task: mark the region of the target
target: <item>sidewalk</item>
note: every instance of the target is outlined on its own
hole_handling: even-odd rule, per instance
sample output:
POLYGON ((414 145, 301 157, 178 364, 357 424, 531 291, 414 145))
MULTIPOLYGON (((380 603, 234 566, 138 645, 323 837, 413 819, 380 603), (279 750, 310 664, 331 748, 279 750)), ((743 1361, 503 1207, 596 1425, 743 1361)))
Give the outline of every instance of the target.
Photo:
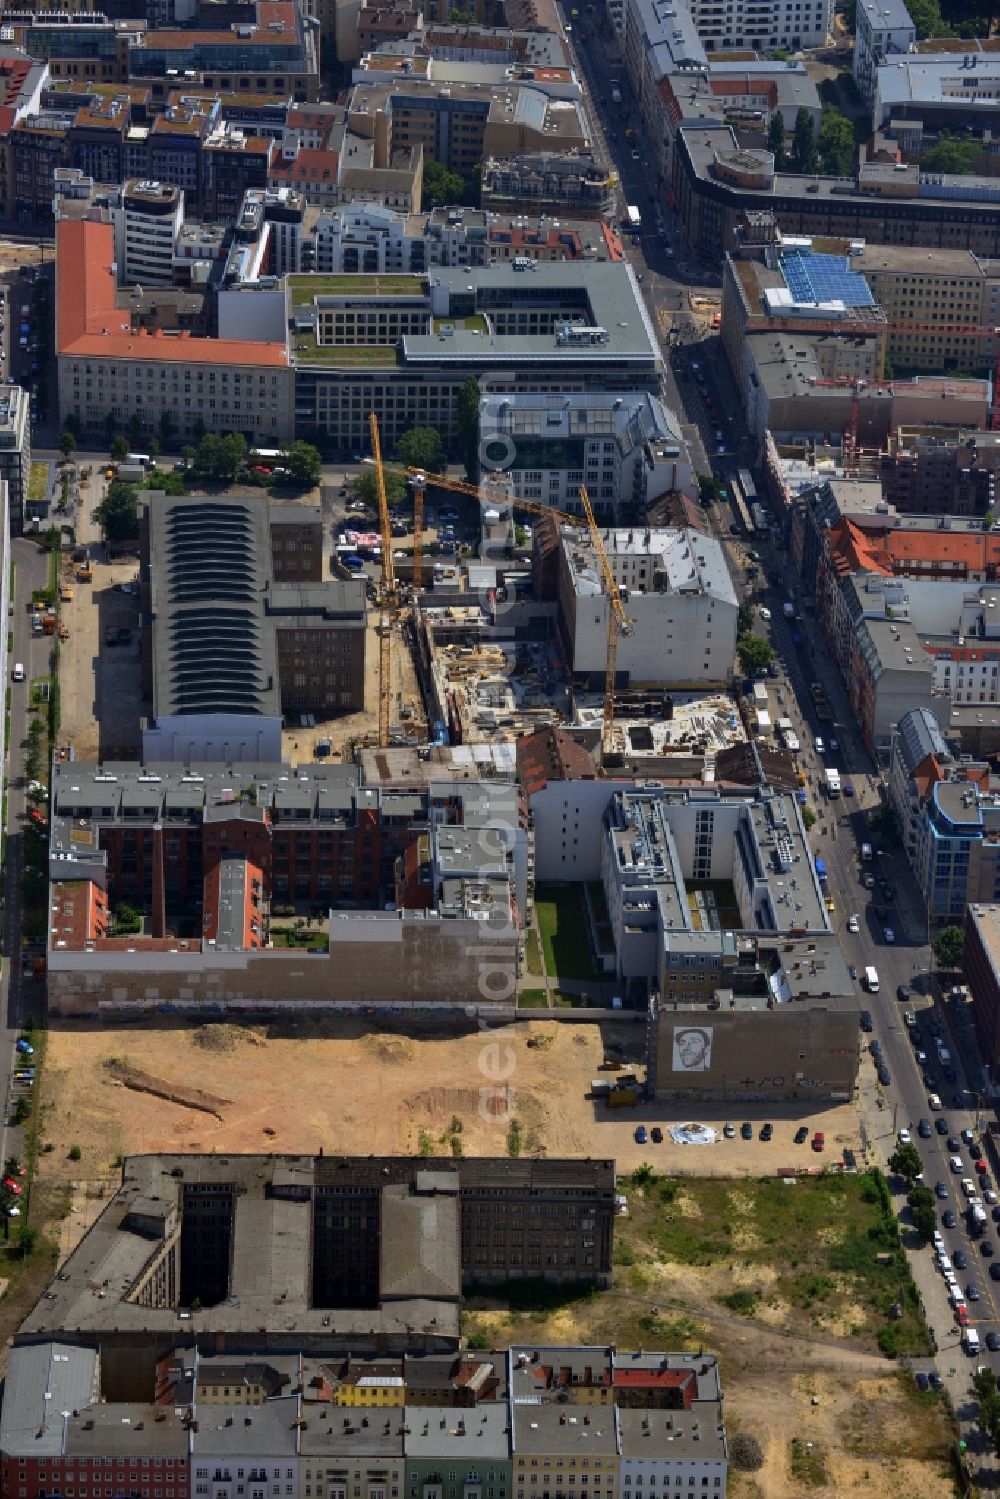
MULTIPOLYGON (((959 1330, 949 1303, 945 1282, 936 1267, 932 1247, 921 1242, 910 1226, 905 1190, 893 1190, 893 1200, 903 1244, 935 1352, 929 1357, 910 1360, 913 1369, 938 1370, 967 1443, 970 1459, 977 1465, 990 1462, 993 1450, 975 1424, 976 1406, 970 1383, 977 1365, 962 1350, 959 1330)), ((890 1105, 879 1108, 878 1101, 882 1094, 870 1055, 864 1050, 860 1066, 858 1098, 865 1164, 880 1167, 888 1178, 888 1160, 896 1145, 896 1133, 901 1124, 890 1105)))

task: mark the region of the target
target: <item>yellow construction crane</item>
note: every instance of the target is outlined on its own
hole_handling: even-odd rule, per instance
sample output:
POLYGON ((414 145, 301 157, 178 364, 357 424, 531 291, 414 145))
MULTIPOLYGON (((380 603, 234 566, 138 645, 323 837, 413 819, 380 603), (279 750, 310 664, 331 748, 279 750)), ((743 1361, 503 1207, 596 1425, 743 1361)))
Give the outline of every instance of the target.
MULTIPOLYGON (((594 546, 608 599, 609 608, 602 732, 602 759, 610 754, 614 747, 615 694, 618 639, 620 634, 630 635, 633 625, 625 610, 619 587, 612 571, 598 524, 586 488, 580 485, 579 493, 584 512, 583 518, 541 503, 504 495, 509 504, 537 515, 551 515, 561 523, 588 529, 594 546)), ((404 471, 412 479, 414 488, 414 588, 420 587, 417 560, 422 549, 423 500, 427 483, 492 503, 501 498, 497 492, 501 484, 478 486, 442 475, 427 476, 421 469, 408 468, 404 471)))
POLYGON ((392 683, 391 672, 392 660, 391 635, 398 608, 397 588, 393 561, 391 527, 377 415, 373 411, 369 417, 369 422, 378 496, 381 543, 381 584, 379 600, 379 678, 378 747, 385 748, 389 746, 392 697, 392 683))
POLYGON ((617 649, 619 633, 631 634, 632 623, 625 611, 619 587, 612 571, 600 531, 596 521, 587 489, 582 484, 578 491, 583 505, 593 544, 596 550, 608 598, 608 628, 602 734, 602 762, 614 749, 614 727, 617 649))

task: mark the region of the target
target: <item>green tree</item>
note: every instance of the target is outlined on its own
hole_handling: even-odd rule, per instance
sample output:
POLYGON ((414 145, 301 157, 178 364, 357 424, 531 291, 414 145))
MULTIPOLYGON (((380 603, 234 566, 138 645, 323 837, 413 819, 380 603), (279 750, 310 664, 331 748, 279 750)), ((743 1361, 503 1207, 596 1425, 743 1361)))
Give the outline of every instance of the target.
POLYGON ((823 171, 828 175, 839 177, 850 177, 853 168, 855 148, 854 133, 851 121, 838 108, 827 106, 823 108, 818 140, 818 152, 823 171))
POLYGON ((17 1238, 17 1246, 23 1258, 28 1257, 36 1247, 38 1235, 36 1229, 26 1223, 22 1223, 18 1229, 17 1238))
POLYGON ((921 1173, 923 1169, 919 1152, 911 1142, 910 1144, 899 1145, 888 1161, 889 1170, 894 1174, 903 1178, 911 1184, 921 1173))
POLYGON ((992 508, 988 508, 983 517, 983 526, 986 531, 991 530, 995 522, 995 515, 992 508))
POLYGON ((319 449, 300 439, 294 441, 282 450, 280 464, 289 470, 289 476, 294 483, 303 487, 313 487, 319 483, 322 475, 322 461, 319 449))
POLYGON ((939 0, 907 0, 907 7, 916 32, 917 39, 922 40, 929 37, 940 38, 951 35, 951 30, 943 20, 939 0))
POLYGON ((737 653, 741 669, 745 675, 749 676, 766 669, 773 658, 774 652, 769 642, 751 633, 747 633, 739 638, 737 644, 737 653))
POLYGON ((767 138, 767 149, 773 153, 776 170, 780 171, 784 169, 787 158, 784 118, 780 110, 775 110, 770 121, 767 138))
MULTIPOLYGON (((374 468, 367 468, 357 475, 351 485, 353 497, 377 513, 379 505, 378 487, 374 468)), ((387 498, 390 507, 398 506, 405 500, 408 490, 406 477, 392 470, 386 470, 384 474, 387 498)))
POLYGON ((139 533, 137 491, 135 486, 115 480, 110 483, 103 499, 94 512, 94 520, 100 527, 105 540, 109 542, 122 542, 137 539, 139 533))
POLYGON ((461 203, 466 189, 465 181, 461 175, 448 169, 435 159, 427 157, 424 162, 422 192, 422 202, 424 209, 447 205, 457 205, 461 203))
POLYGON ((703 507, 709 507, 719 498, 720 490, 720 482, 712 475, 698 474, 699 497, 703 507))
POLYGON ((474 482, 478 479, 479 467, 478 459, 479 441, 480 387, 475 377, 470 375, 460 387, 458 398, 456 418, 459 444, 467 475, 474 482))
POLYGON ((207 479, 225 483, 234 481, 245 461, 247 449, 246 438, 240 433, 229 433, 222 437, 207 432, 199 441, 195 462, 196 470, 207 479))
POLYGON ((182 447, 181 454, 181 458, 187 468, 193 467, 196 456, 196 450, 191 444, 186 444, 182 447))
POLYGON ((961 965, 964 952, 964 933, 960 927, 952 925, 943 929, 932 944, 935 957, 940 967, 951 970, 958 969, 961 965))
POLYGON ((753 624, 753 612, 749 603, 745 600, 738 605, 737 628, 737 637, 741 637, 752 632, 753 624))
POLYGON ((814 128, 811 113, 807 108, 801 107, 797 112, 791 149, 791 162, 796 171, 803 174, 813 173, 816 167, 816 145, 814 128))
POLYGON ((920 160, 921 171, 961 175, 971 175, 981 148, 976 142, 959 138, 944 132, 938 142, 924 153, 920 160))
POLYGON ((930 1242, 937 1229, 937 1221, 933 1203, 921 1201, 916 1207, 912 1208, 912 1217, 915 1230, 925 1242, 930 1242))
POLYGON ((112 439, 110 446, 110 457, 116 462, 122 462, 127 458, 129 450, 128 441, 123 435, 119 434, 112 439))
POLYGON ((73 432, 66 426, 61 435, 59 441, 59 448, 64 458, 68 460, 76 450, 77 446, 77 439, 73 432))
POLYGON ((446 466, 444 448, 440 432, 435 427, 414 427, 401 434, 396 445, 401 460, 406 466, 423 469, 428 473, 442 473, 446 466))
POLYGON ((802 808, 801 816, 804 828, 808 832, 815 826, 817 819, 816 815, 811 807, 807 806, 802 808))

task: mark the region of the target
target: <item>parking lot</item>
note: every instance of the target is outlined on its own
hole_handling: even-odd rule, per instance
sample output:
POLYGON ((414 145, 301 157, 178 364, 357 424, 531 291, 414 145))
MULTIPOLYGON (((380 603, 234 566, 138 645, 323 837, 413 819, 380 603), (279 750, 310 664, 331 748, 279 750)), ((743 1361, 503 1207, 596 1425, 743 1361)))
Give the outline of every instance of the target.
POLYGON ((122 590, 134 581, 138 566, 134 556, 109 562, 101 547, 93 544, 77 553, 85 552, 94 574, 92 583, 77 581, 77 564, 68 557, 63 558, 60 578, 72 591, 72 597, 61 602, 61 620, 69 632, 60 649, 61 740, 74 748, 78 759, 135 756, 140 750, 141 674, 138 598, 122 590))

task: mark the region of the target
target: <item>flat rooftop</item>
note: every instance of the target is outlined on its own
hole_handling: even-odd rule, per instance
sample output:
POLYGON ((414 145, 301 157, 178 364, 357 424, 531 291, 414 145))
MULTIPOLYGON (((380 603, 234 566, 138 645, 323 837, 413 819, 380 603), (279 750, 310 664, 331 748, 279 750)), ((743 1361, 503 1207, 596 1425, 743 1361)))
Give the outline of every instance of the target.
MULTIPOLYGON (((621 527, 601 531, 607 557, 618 584, 627 583, 635 590, 634 574, 628 566, 636 559, 649 558, 650 572, 638 593, 710 594, 735 607, 737 601, 722 545, 714 538, 687 527, 655 529, 621 527)), ((582 596, 601 596, 605 589, 596 547, 589 533, 578 528, 562 527, 559 534, 575 592, 582 596)))
MULTIPOLYGON (((616 1171, 612 1160, 437 1159, 432 1166, 420 1157, 359 1157, 177 1154, 133 1156, 124 1160, 121 1185, 20 1327, 22 1338, 65 1335, 75 1342, 142 1334, 229 1336, 229 1351, 302 1348, 310 1339, 361 1350, 392 1338, 405 1348, 414 1338, 426 1340, 426 1350, 457 1345, 459 1329, 461 1201, 512 1189, 527 1194, 570 1192, 611 1200, 616 1171), (140 1306, 136 1291, 160 1256, 178 1252, 172 1233, 158 1240, 129 1227, 129 1211, 152 1200, 183 1206, 187 1189, 214 1188, 226 1198, 231 1242, 228 1294, 214 1305, 182 1309, 179 1304, 140 1306), (386 1198, 395 1232, 382 1247, 378 1305, 355 1308, 313 1304, 311 1282, 314 1247, 314 1203, 346 1191, 386 1198)), ((60 1383, 72 1377, 74 1391, 85 1378, 87 1366, 71 1361, 65 1373, 57 1363, 47 1377, 60 1383)), ((183 1212, 178 1231, 183 1259, 183 1212)))
POLYGON ((658 339, 631 267, 622 261, 532 262, 529 268, 517 269, 508 261, 482 267, 437 268, 423 276, 294 276, 288 278, 292 341, 299 364, 391 365, 494 365, 505 360, 547 366, 627 363, 655 370, 661 363, 658 339), (320 344, 303 327, 303 316, 316 297, 342 299, 347 306, 353 299, 426 302, 427 328, 423 333, 405 333, 397 343, 376 345, 320 344), (520 311, 558 313, 552 333, 496 332, 496 319, 520 311))

